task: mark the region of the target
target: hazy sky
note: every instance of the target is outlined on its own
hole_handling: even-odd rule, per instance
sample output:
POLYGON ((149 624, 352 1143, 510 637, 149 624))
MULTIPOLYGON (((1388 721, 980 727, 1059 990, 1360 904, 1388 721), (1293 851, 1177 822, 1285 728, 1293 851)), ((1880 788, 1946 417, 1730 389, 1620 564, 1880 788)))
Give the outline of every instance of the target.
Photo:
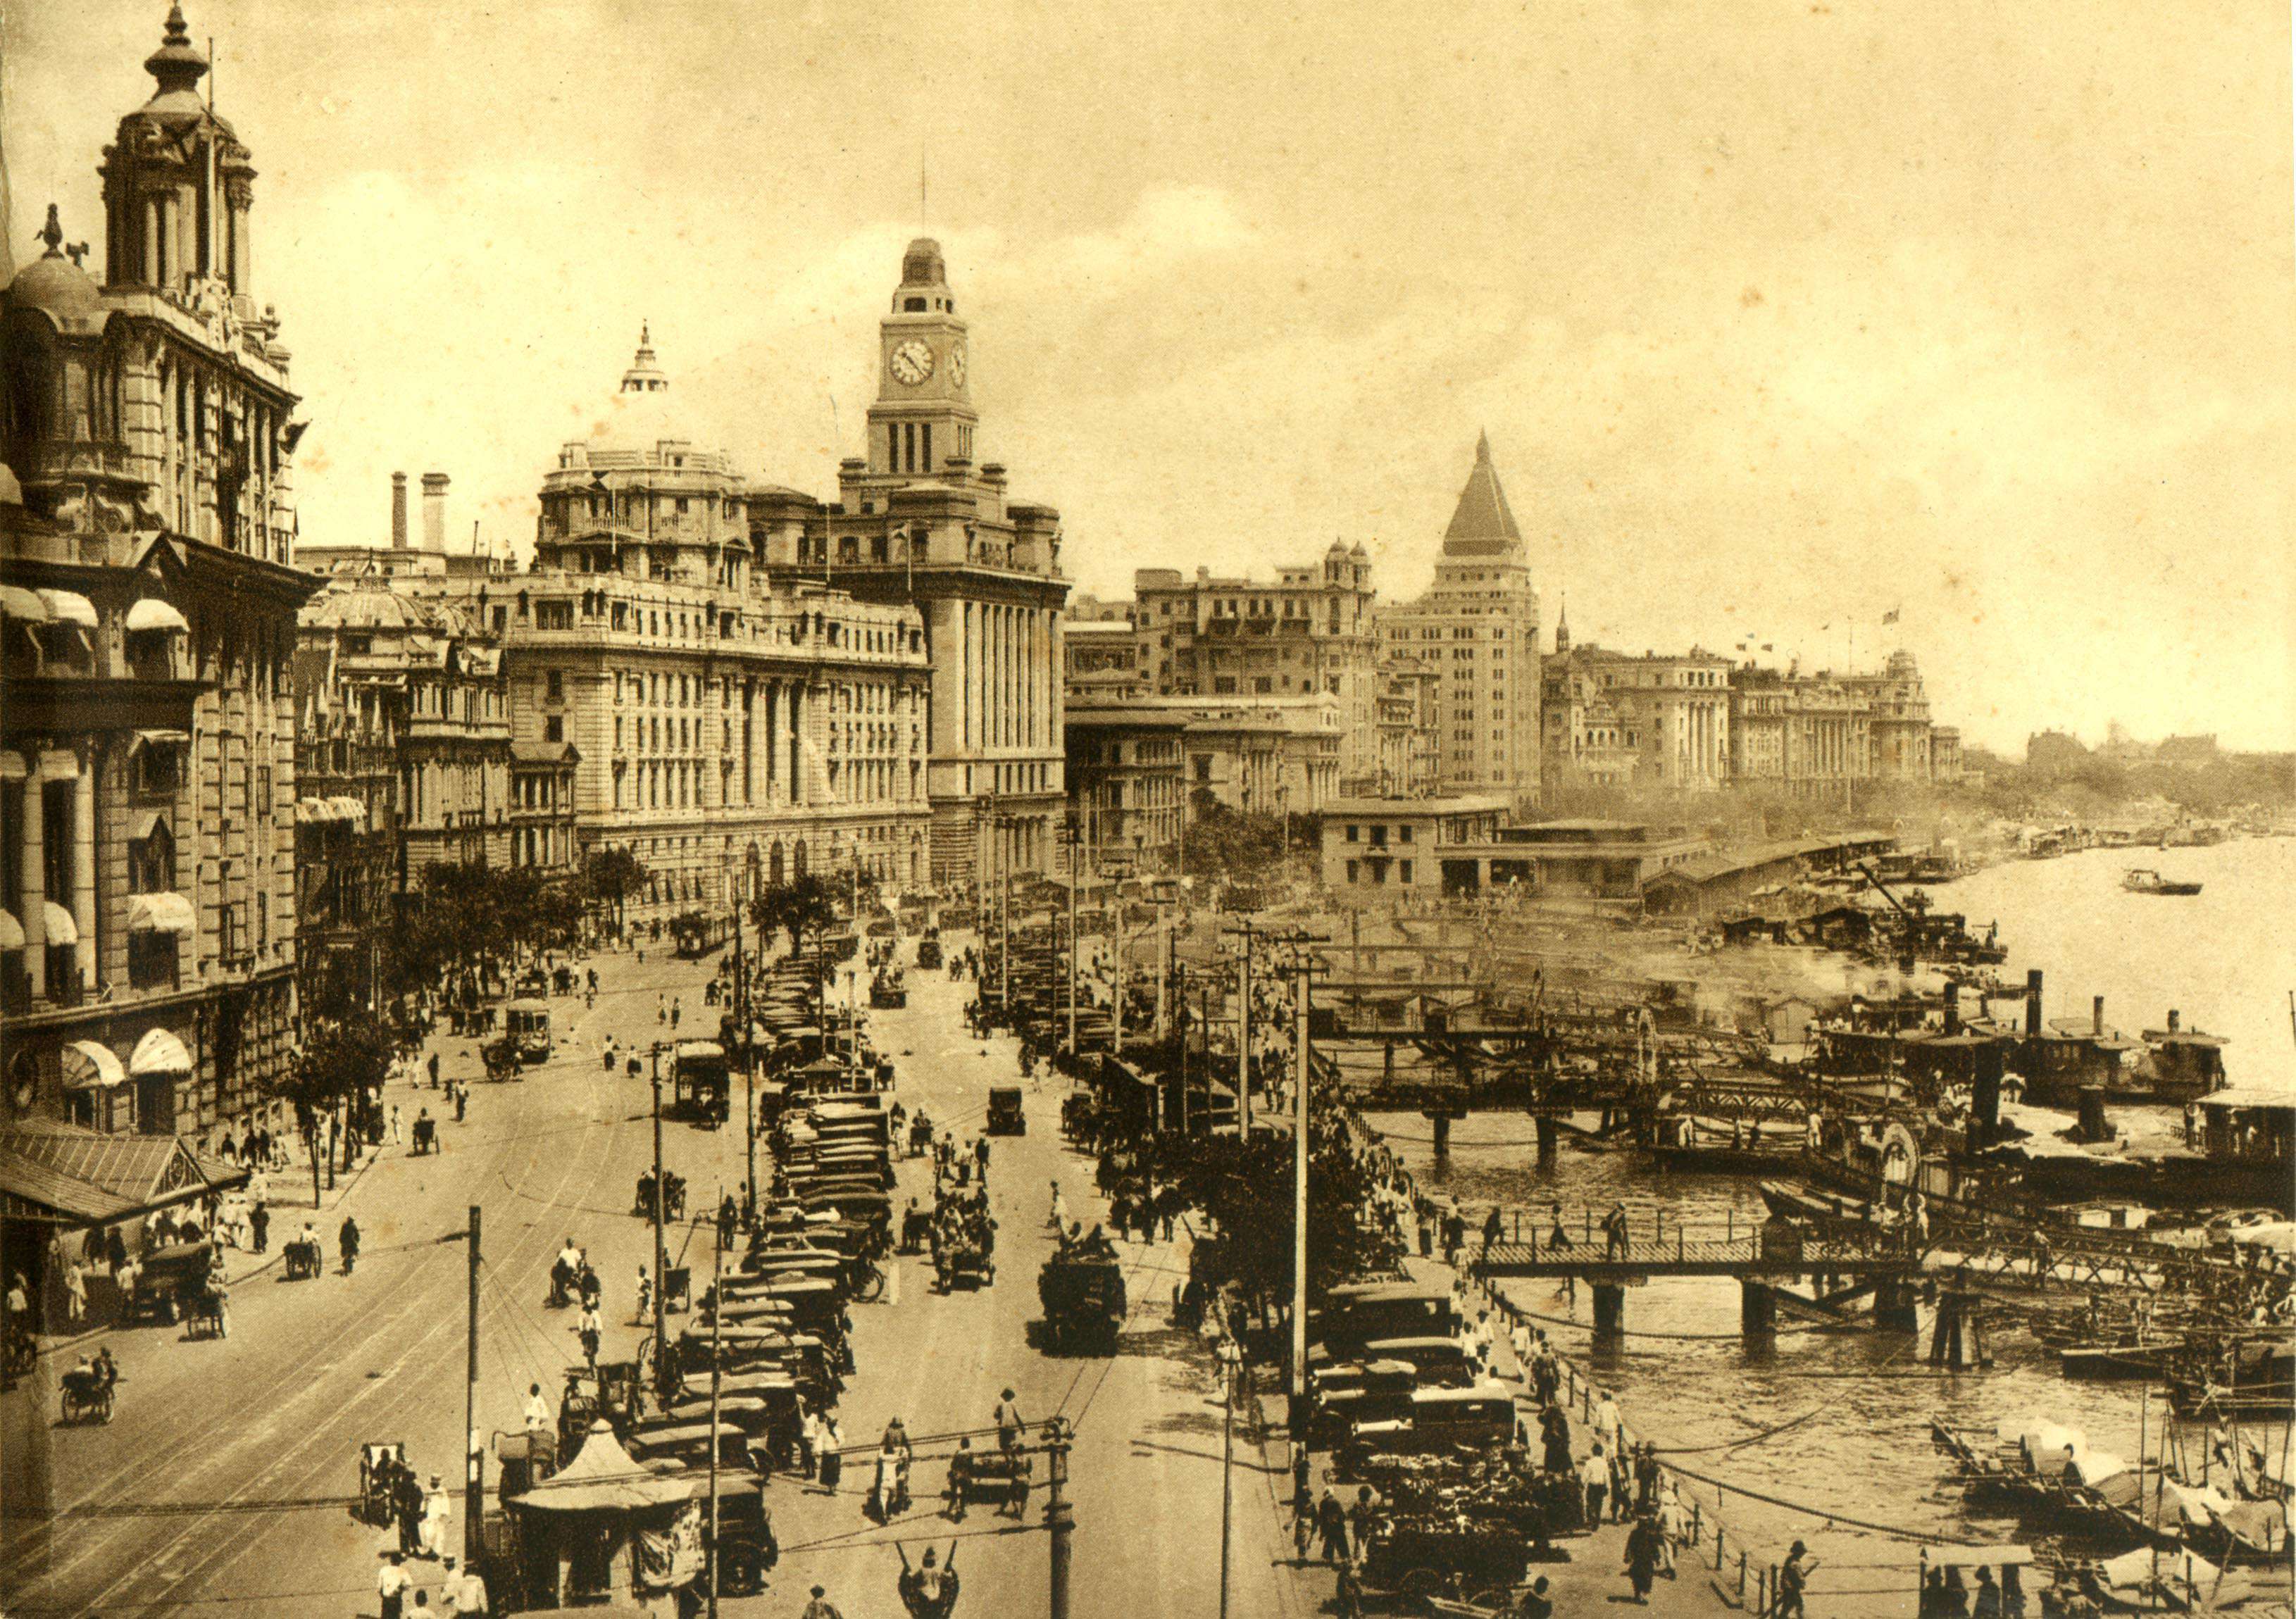
MULTIPOLYGON (((585 430, 647 321, 687 406, 752 474, 827 495, 873 393, 874 339, 930 170, 926 214, 972 328, 983 458, 1008 462, 1016 494, 1059 506, 1078 585, 1120 594, 1137 565, 1267 568, 1363 539, 1390 596, 1421 589, 1480 429, 1488 430, 1552 618, 1566 590, 1574 636, 1633 649, 1764 641, 1816 664, 1906 645, 1922 658, 1940 718, 2011 748, 2036 727, 2216 732, 2243 746, 2296 746, 2296 266, 2292 266, 2289 10, 2284 4, 420 4, 192 0, 192 32, 217 42, 221 110, 256 153, 256 294, 279 307, 310 427, 298 462, 303 536, 312 543, 382 538, 391 469, 454 475, 453 532, 530 537, 534 492, 559 443, 585 430)), ((95 164, 119 116, 143 101, 166 6, 152 0, 6 0, 6 147, 20 261, 52 196, 72 237, 102 241, 95 164)))

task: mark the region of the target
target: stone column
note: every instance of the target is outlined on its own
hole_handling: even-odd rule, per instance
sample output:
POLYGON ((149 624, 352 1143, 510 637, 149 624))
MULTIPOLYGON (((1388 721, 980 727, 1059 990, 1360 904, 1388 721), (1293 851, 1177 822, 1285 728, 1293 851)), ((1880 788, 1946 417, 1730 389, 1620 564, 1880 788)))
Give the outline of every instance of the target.
POLYGON ((74 793, 73 911, 78 938, 74 953, 84 993, 93 993, 96 978, 95 865, 94 800, 99 755, 93 742, 74 793))
POLYGON ((40 752, 36 742, 23 746, 28 772, 23 785, 23 812, 21 835, 20 922, 25 936, 24 960, 29 994, 35 1001, 44 996, 45 988, 45 932, 43 823, 45 810, 40 752))

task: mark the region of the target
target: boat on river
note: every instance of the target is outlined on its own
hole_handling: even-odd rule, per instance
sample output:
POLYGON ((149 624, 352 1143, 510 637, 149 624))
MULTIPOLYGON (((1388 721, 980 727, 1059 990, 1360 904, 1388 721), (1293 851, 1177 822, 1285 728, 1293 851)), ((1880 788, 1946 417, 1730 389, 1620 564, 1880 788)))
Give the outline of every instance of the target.
POLYGON ((2126 871, 2121 886, 2128 891, 2138 894, 2168 896, 2187 896, 2201 894, 2202 883, 2164 879, 2156 870, 2138 868, 2126 871))

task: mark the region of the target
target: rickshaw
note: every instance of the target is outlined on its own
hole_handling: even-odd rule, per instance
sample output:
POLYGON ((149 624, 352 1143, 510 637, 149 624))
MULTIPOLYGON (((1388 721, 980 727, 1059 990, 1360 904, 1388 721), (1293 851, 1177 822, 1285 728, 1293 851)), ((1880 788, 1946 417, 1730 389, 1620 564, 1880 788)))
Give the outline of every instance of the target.
MULTIPOLYGON (((662 1214, 667 1221, 674 1222, 685 1219, 686 1208, 686 1184, 685 1179, 673 1171, 665 1171, 661 1189, 662 1214)), ((651 1168, 641 1173, 637 1179, 632 1210, 635 1215, 650 1220, 654 1216, 656 1205, 654 1173, 651 1168)))
POLYGON ((493 1437, 498 1473, 497 1499, 504 1504, 551 1476, 556 1468, 557 1443, 555 1435, 548 1430, 523 1430, 514 1433, 496 1432, 493 1437))
POLYGON ((285 1280, 291 1281, 316 1278, 321 1274, 324 1260, 323 1248, 316 1239, 306 1240, 299 1238, 288 1240, 282 1247, 285 1280))
POLYGON ((1024 1504, 1031 1479, 1031 1458, 1025 1450, 1008 1451, 994 1448, 964 1451, 968 1465, 960 1468, 953 1462, 942 1494, 949 1516, 961 1517, 965 1507, 988 1500, 1005 1507, 1014 1502, 1016 1494, 1024 1504))
POLYGON ((359 1499, 357 1514, 362 1521, 377 1527, 388 1527, 391 1521, 393 1492, 397 1473, 407 1465, 405 1442, 373 1442, 361 1444, 359 1458, 359 1499))
POLYGON ((115 1378, 101 1364, 69 1368, 60 1378, 62 1420, 69 1423, 93 1422, 108 1424, 113 1413, 115 1378))
POLYGON ((511 1002, 505 1009, 505 1037, 513 1043, 522 1061, 530 1063, 546 1060, 552 1051, 551 1011, 545 1000, 523 998, 511 1002))

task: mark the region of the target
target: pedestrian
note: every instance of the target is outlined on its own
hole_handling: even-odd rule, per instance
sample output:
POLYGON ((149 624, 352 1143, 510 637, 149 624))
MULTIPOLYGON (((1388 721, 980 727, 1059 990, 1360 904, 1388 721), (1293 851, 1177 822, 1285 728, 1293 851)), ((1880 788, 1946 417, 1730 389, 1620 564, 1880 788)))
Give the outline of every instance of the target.
POLYGON ((842 1479, 841 1430, 833 1412, 823 1411, 819 1438, 818 1468, 819 1480, 825 1492, 835 1493, 842 1479))
POLYGON ((1008 1386, 1003 1389, 993 1414, 993 1421, 997 1432, 1000 1448, 1008 1456, 1018 1451, 1026 1429, 1016 1406, 1014 1390, 1008 1386))
POLYGON ((1595 1435, 1615 1454, 1618 1449, 1622 1427, 1622 1414, 1611 1392, 1605 1389, 1599 1392, 1597 1403, 1593 1417, 1595 1435))
POLYGON ((1660 1471, 1654 1443, 1645 1441, 1635 1448, 1633 1470, 1636 1490, 1636 1511, 1652 1515, 1656 1512, 1660 1471))
POLYGON ((1622 1203, 1615 1203, 1604 1220, 1606 1260, 1622 1260, 1628 1256, 1629 1243, 1628 1221, 1622 1203))
POLYGON ((1548 1246, 1551 1250, 1568 1250, 1574 1247, 1573 1241, 1564 1224, 1562 1206, 1558 1200, 1553 1205, 1550 1231, 1548 1234, 1548 1246))
POLYGON ((1482 1228, 1482 1247, 1486 1254, 1500 1239, 1503 1233, 1503 1220, 1500 1208, 1495 1204, 1488 1214, 1482 1228))
POLYGON ((86 1290, 82 1264, 76 1259, 64 1266, 64 1284, 66 1291, 68 1324, 77 1327, 85 1320, 86 1306, 86 1290))
POLYGON ((381 1606, 381 1619, 402 1619, 406 1592, 413 1582, 403 1564, 403 1554, 394 1549, 382 1553, 386 1560, 378 1571, 377 1587, 381 1606))
POLYGON ((956 1450, 952 1455, 948 1465, 945 1492, 947 1515, 953 1522, 963 1523, 967 1505, 966 1493, 973 1476, 974 1459, 969 1436, 959 1439, 956 1450))
POLYGON ((1351 1562, 1346 1510, 1333 1492, 1327 1485, 1317 1502, 1316 1525, 1324 1560, 1329 1563, 1344 1564, 1351 1562))
POLYGON ((390 1106, 388 1117, 389 1139, 392 1144, 397 1145, 403 1143, 401 1110, 398 1104, 394 1103, 390 1106))
POLYGON ((1598 1526, 1604 1521, 1603 1509, 1610 1483, 1610 1466, 1602 1443, 1597 1440, 1579 1468, 1579 1478, 1586 1493, 1587 1517, 1589 1526, 1598 1526))
POLYGON ((1051 1182, 1051 1199, 1047 1225, 1057 1232, 1065 1232, 1069 1222, 1069 1213, 1066 1200, 1056 1178, 1051 1182))
POLYGON ((475 1563, 464 1566, 458 1586, 450 1582, 449 1589, 455 1592, 456 1602, 455 1612, 466 1619, 472 1615, 485 1615, 488 1611, 489 1593, 475 1563))
POLYGON ((1806 1619, 1805 1597, 1808 1576, 1818 1566, 1815 1560, 1806 1560, 1807 1549, 1803 1541, 1796 1540, 1792 1544, 1788 1557, 1779 1568, 1776 1592, 1769 1619, 1806 1619))
POLYGON ((1568 1418, 1559 1404, 1550 1402, 1543 1407, 1539 1418, 1542 1438, 1543 1470, 1553 1475, 1567 1475, 1574 1470, 1568 1418))
POLYGON ((798 1435, 800 1471, 802 1477, 809 1481, 816 1476, 816 1460, 822 1448, 822 1420, 819 1411, 809 1402, 800 1404, 798 1435))
POLYGON ((455 1112, 455 1120, 458 1124, 465 1121, 469 1092, 468 1080, 456 1081, 453 1092, 455 1112))
POLYGON ((825 1588, 817 1584, 811 1587, 811 1599, 802 1611, 800 1619, 844 1619, 840 1611, 826 1599, 825 1588))
POLYGON ((1638 1605, 1645 1605, 1659 1562, 1659 1533, 1652 1517, 1647 1513, 1637 1517, 1627 1540, 1625 1571, 1634 1593, 1632 1599, 1638 1605))
POLYGON ((553 1419, 548 1404, 537 1383, 531 1383, 529 1388, 529 1394, 524 1407, 523 1424, 526 1432, 530 1435, 545 1433, 553 1427, 553 1419))
POLYGON ((682 997, 672 999, 668 1021, 670 1028, 674 1031, 678 1027, 682 1014, 682 997))
POLYGON ((1675 1547, 1685 1541, 1687 1529, 1679 1496, 1671 1479, 1662 1479, 1659 1492, 1658 1525, 1660 1531, 1660 1572, 1669 1579, 1676 1577, 1675 1547))
POLYGON ((434 1051, 429 1055, 427 1066, 430 1088, 436 1090, 439 1088, 440 1072, 440 1055, 434 1051))
POLYGON ((420 1534, 422 1556, 435 1560, 443 1556, 445 1547, 452 1543, 451 1526, 452 1497, 443 1487, 440 1475, 433 1472, 424 1492, 420 1534))

